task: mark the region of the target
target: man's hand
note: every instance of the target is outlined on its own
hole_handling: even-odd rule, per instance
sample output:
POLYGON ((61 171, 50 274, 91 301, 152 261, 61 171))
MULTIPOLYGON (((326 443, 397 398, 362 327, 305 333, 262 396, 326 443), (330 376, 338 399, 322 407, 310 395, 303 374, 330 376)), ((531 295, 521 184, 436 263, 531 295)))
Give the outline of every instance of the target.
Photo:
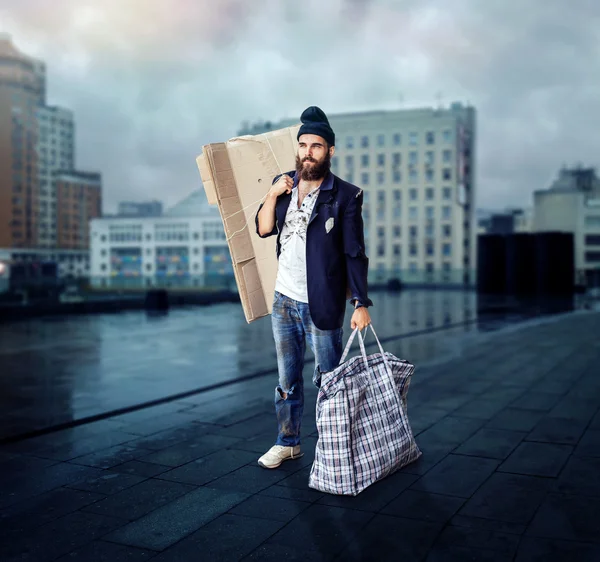
POLYGON ((353 314, 351 320, 351 329, 354 330, 358 327, 360 331, 361 331, 369 325, 371 324, 371 320, 370 315, 366 307, 363 306, 356 309, 353 314))
POLYGON ((293 186, 293 180, 288 174, 283 174, 280 178, 271 188, 269 192, 269 196, 276 198, 285 193, 291 193, 293 186))

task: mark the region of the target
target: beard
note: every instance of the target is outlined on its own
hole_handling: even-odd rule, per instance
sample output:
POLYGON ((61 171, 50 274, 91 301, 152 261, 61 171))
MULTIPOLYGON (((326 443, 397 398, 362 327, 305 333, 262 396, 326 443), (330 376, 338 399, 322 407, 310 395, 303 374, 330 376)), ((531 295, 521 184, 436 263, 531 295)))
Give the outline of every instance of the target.
POLYGON ((296 159, 296 171, 303 181, 315 181, 324 178, 326 174, 330 169, 331 163, 331 157, 328 151, 321 162, 319 162, 309 157, 305 157, 302 161, 297 154, 296 159), (305 166, 305 162, 311 162, 311 165, 305 166))

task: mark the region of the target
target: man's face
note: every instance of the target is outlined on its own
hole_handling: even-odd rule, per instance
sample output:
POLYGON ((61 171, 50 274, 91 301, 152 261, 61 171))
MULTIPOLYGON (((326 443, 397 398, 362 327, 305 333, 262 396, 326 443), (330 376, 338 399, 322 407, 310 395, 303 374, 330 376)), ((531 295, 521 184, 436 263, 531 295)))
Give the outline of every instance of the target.
POLYGON ((333 146, 329 147, 326 141, 320 136, 309 134, 305 134, 300 137, 296 159, 296 169, 300 176, 305 181, 315 181, 323 178, 330 167, 330 162, 335 150, 333 146))

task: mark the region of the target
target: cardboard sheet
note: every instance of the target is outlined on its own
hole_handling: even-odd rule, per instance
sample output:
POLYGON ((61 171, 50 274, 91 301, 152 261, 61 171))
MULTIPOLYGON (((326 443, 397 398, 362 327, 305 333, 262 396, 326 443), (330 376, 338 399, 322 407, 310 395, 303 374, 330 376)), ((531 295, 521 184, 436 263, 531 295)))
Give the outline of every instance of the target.
POLYGON ((218 206, 227 238, 236 281, 246 319, 248 323, 271 313, 278 264, 275 251, 276 237, 261 239, 255 230, 255 216, 261 201, 270 189, 273 178, 279 174, 295 169, 295 157, 297 149, 297 134, 300 125, 286 128, 254 136, 237 137, 223 143, 213 143, 203 147, 203 152, 197 158, 197 163, 209 204, 218 206))

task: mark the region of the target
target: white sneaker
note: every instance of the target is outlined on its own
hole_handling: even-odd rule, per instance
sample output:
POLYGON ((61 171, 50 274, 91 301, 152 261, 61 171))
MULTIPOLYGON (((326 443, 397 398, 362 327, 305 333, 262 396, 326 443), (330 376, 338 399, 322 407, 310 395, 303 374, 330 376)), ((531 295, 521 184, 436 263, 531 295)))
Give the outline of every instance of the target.
POLYGON ((275 445, 269 451, 259 458, 258 464, 264 468, 274 469, 280 466, 283 461, 301 458, 304 453, 301 453, 301 449, 300 445, 294 446, 296 447, 275 445))

